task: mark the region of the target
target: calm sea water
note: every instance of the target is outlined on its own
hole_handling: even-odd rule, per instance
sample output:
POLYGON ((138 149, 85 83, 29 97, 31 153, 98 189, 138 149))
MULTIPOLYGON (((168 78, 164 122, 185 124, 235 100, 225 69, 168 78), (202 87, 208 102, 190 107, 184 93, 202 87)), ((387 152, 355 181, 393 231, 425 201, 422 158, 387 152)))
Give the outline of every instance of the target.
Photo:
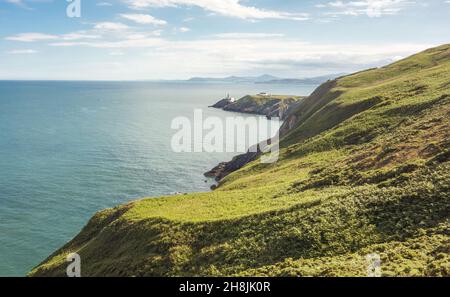
POLYGON ((229 92, 236 97, 263 91, 279 94, 307 95, 317 86, 286 85, 163 83, 139 82, 16 82, 0 81, 0 276, 22 276, 56 249, 76 235, 94 213, 102 209, 143 197, 163 195, 178 192, 208 191, 212 181, 205 182, 203 173, 221 161, 231 159, 233 153, 209 153, 178 154, 171 151, 170 141, 174 132, 170 126, 172 119, 178 116, 193 117, 193 109, 202 108, 205 116, 230 117, 228 112, 206 108, 229 92))

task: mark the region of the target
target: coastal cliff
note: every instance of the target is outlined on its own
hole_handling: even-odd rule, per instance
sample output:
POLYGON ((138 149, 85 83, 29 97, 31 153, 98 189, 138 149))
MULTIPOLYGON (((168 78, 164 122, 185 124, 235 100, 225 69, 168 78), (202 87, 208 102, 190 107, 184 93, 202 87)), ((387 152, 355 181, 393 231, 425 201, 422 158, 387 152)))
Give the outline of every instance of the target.
POLYGON ((248 95, 243 97, 236 101, 230 98, 226 98, 219 101, 210 107, 219 108, 227 111, 245 113, 263 115, 269 118, 279 118, 283 120, 287 117, 290 112, 299 106, 300 102, 306 97, 298 96, 272 95, 264 93, 256 95, 248 95))
POLYGON ((82 257, 82 276, 367 276, 367 255, 376 254, 381 259, 383 276, 450 276, 449 232, 450 194, 450 45, 442 45, 384 67, 369 70, 338 78, 322 85, 287 116, 281 129, 279 162, 262 165, 257 155, 252 162, 242 158, 244 165, 221 179, 220 187, 212 192, 143 199, 97 213, 76 237, 31 271, 29 276, 65 276, 66 254, 76 252, 82 257))
MULTIPOLYGON (((337 80, 330 80, 320 86, 308 97, 302 98, 295 102, 294 102, 287 108, 283 118, 284 122, 280 128, 279 137, 282 138, 292 129, 297 125, 298 125, 301 119, 307 119, 309 114, 311 114, 319 109, 330 101, 334 96, 329 97, 325 96, 336 84, 337 80)), ((250 150, 246 153, 236 156, 231 160, 226 162, 222 162, 210 170, 205 173, 205 177, 210 177, 215 179, 220 185, 220 181, 230 174, 240 169, 249 163, 257 159, 261 153, 259 149, 254 150, 250 150)), ((230 103, 228 99, 223 99, 217 103, 218 108, 222 108, 226 106, 230 103)), ((211 189, 217 189, 218 186, 214 185, 211 189)))
MULTIPOLYGON (((207 177, 214 178, 219 184, 221 180, 230 174, 240 169, 249 163, 255 160, 259 157, 261 153, 259 149, 255 150, 250 150, 246 153, 236 156, 230 161, 226 162, 222 162, 209 171, 204 174, 206 178, 207 177)), ((219 186, 213 185, 211 189, 215 190, 219 186)))

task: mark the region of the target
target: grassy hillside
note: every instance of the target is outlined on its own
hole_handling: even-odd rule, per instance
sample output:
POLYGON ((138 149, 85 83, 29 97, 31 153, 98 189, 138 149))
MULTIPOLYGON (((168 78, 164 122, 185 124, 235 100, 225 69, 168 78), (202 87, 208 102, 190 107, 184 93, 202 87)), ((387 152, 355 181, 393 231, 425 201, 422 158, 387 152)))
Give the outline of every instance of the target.
POLYGON ((450 270, 450 161, 450 44, 424 52, 388 66, 343 77, 326 83, 304 101, 286 121, 290 127, 282 134, 280 162, 267 165, 256 161, 226 177, 216 191, 208 193, 195 193, 183 196, 144 199, 97 213, 79 235, 33 270, 30 276, 60 276, 65 274, 65 255, 70 252, 78 252, 82 258, 82 273, 86 276, 182 276, 186 275, 331 276, 365 276, 367 267, 365 254, 380 253, 383 276, 427 275, 450 276, 450 270))

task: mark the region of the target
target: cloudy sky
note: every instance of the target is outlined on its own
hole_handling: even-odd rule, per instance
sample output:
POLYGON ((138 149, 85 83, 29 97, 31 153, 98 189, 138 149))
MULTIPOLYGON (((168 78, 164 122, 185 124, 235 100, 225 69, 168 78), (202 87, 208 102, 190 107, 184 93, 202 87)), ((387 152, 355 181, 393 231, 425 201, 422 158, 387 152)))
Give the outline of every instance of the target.
POLYGON ((70 18, 67 14, 67 7, 70 3, 65 0, 0 0, 0 79, 46 79, 121 80, 162 79, 183 79, 196 76, 260 75, 265 73, 285 77, 308 77, 332 73, 350 72, 386 64, 426 48, 450 42, 450 0, 221 0, 81 0, 81 18, 70 18))

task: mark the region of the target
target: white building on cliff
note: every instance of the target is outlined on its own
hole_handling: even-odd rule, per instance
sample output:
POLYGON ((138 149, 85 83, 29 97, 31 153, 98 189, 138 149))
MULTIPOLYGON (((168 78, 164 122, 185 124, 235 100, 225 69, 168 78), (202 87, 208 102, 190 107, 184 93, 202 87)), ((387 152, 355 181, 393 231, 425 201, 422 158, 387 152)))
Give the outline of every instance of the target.
POLYGON ((224 99, 226 99, 231 103, 233 103, 237 100, 233 97, 231 97, 229 93, 228 93, 226 98, 224 99))

